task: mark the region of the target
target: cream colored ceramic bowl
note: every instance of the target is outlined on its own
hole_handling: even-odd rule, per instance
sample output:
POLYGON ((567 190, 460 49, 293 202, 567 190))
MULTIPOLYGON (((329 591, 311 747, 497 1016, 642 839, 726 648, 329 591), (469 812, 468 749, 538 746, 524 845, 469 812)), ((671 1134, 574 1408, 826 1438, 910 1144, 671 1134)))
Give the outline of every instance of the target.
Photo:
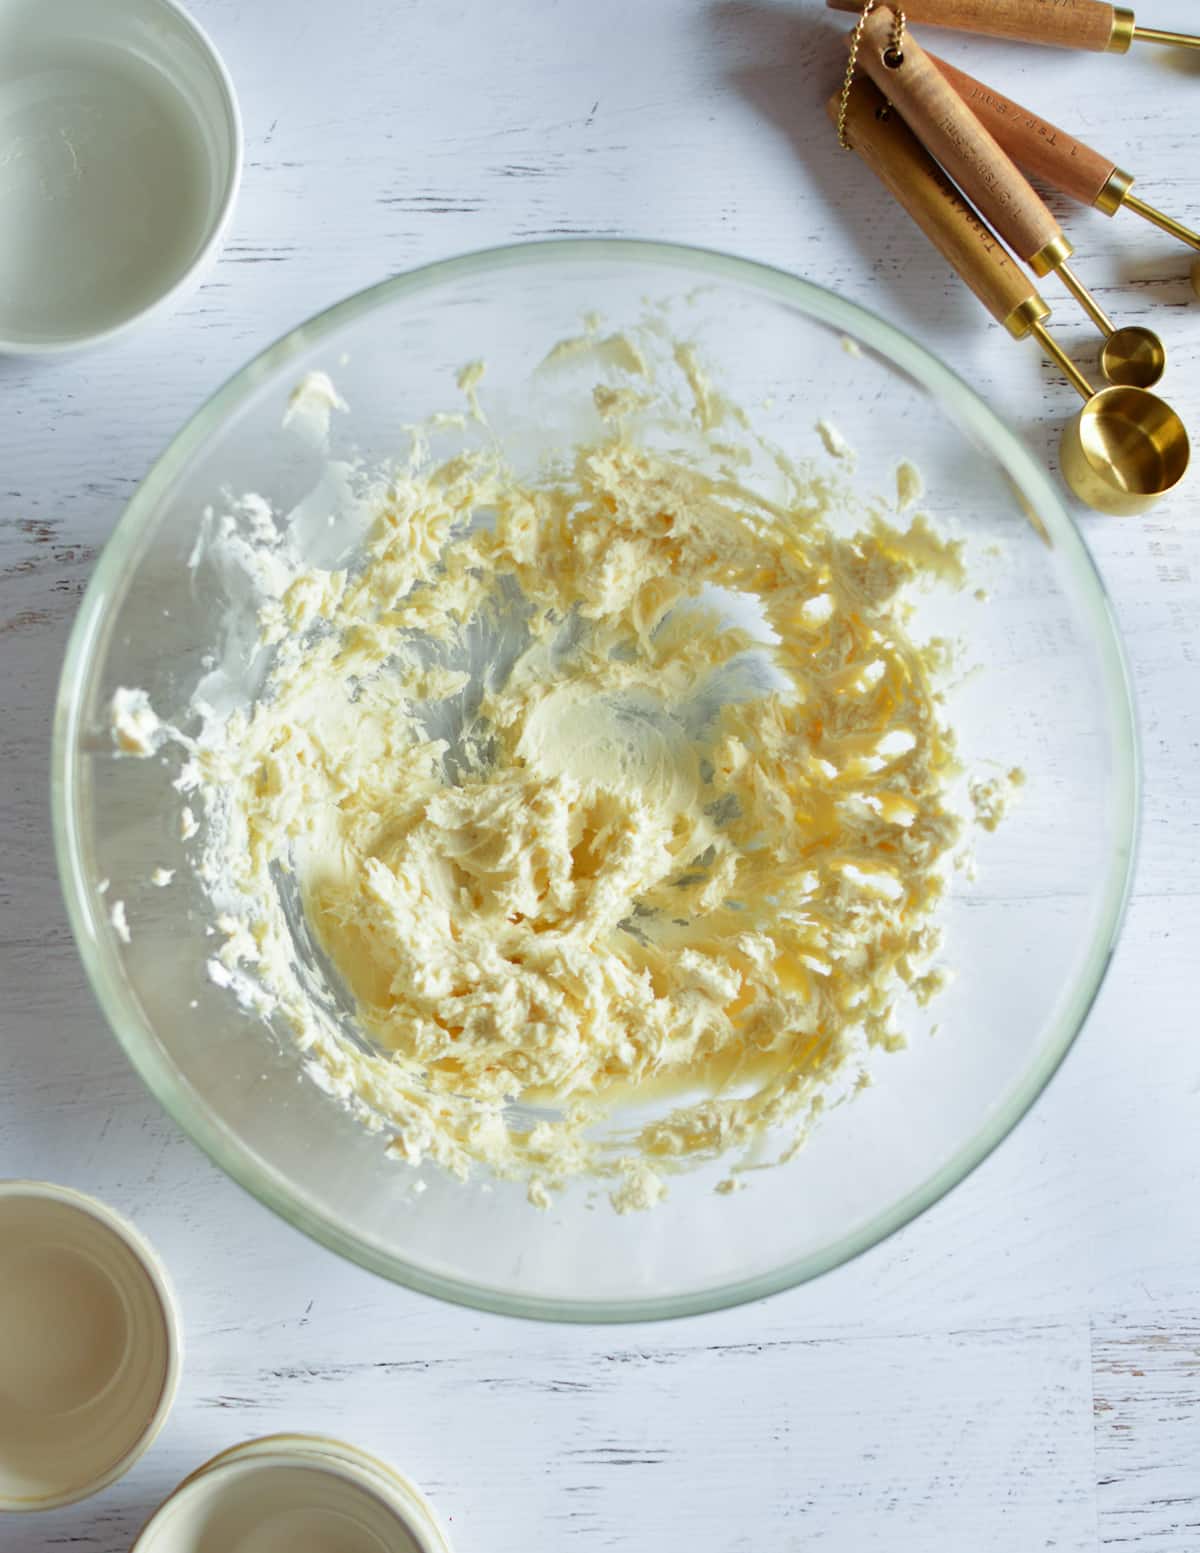
POLYGON ((242 130, 232 83, 208 37, 173 0, 0 0, 0 352, 44 354, 79 348, 114 336, 189 288, 213 257, 232 209, 242 163, 242 130))
POLYGON ((166 1275, 152 1249, 130 1225, 102 1203, 66 1188, 38 1182, 0 1181, 0 1511, 31 1511, 57 1507, 87 1497, 120 1477, 150 1445, 167 1418, 178 1384, 181 1344, 177 1314, 166 1275))
POLYGON ((134 1545, 133 1553, 230 1553, 234 1549, 257 1553, 376 1553, 451 1553, 431 1507, 417 1488, 397 1471, 350 1444, 315 1435, 279 1435, 244 1443, 212 1459, 183 1482, 151 1519, 134 1545))

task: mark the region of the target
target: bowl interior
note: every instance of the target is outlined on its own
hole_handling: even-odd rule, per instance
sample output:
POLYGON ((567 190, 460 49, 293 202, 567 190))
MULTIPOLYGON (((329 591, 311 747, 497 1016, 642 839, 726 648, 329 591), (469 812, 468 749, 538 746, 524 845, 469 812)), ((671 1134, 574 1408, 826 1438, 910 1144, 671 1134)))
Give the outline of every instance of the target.
POLYGON ((395 1508, 378 1495, 370 1482, 359 1481, 330 1465, 279 1452, 273 1456, 245 1456, 208 1467, 186 1484, 162 1507, 139 1537, 134 1553, 220 1553, 239 1546, 281 1547, 301 1532, 310 1547, 336 1547, 344 1553, 424 1553, 428 1546, 412 1532, 395 1508))
POLYGON ((80 1500, 118 1478, 146 1448, 166 1419, 178 1379, 178 1339, 172 1302, 155 1261, 133 1232, 102 1206, 67 1189, 34 1182, 0 1182, 0 1469, 0 1511, 44 1509, 80 1500))
POLYGON ((317 1239, 400 1282, 489 1308, 555 1318, 618 1319, 682 1313, 755 1297, 821 1272, 880 1239, 957 1182, 1014 1124, 1053 1072, 1080 1026, 1107 963, 1128 883, 1135 813, 1135 749, 1127 685, 1109 611, 1086 551, 1044 474, 972 393, 916 345, 871 315, 801 281, 730 258, 642 243, 565 243, 498 251, 435 267, 355 297, 281 341, 231 382, 187 427, 138 493, 96 571, 68 652, 56 722, 54 806, 64 885, 84 960, 113 1027, 146 1081, 183 1126, 238 1180, 317 1239), (204 509, 253 490, 315 532, 340 501, 323 452, 281 427, 289 394, 305 371, 326 370, 351 408, 332 422, 334 456, 376 463, 400 452, 402 428, 454 403, 454 374, 468 361, 485 358, 484 407, 517 461, 578 436, 593 380, 572 368, 547 385, 534 369, 593 310, 613 328, 643 320, 650 305, 696 348, 723 391, 752 412, 755 426, 794 456, 828 459, 816 422, 831 422, 854 449, 858 487, 894 498, 898 462, 910 459, 923 473, 926 509, 967 540, 975 576, 964 594, 920 603, 922 628, 963 637, 974 669, 953 691, 952 716, 966 762, 985 776, 1017 764, 1028 778, 1018 807, 978 848, 978 879, 956 876, 945 911, 951 988, 908 1023, 909 1049, 877 1058, 873 1085, 827 1118, 787 1166, 747 1174, 746 1190, 717 1195, 727 1161, 672 1179, 669 1198, 650 1214, 614 1215, 581 1183, 538 1212, 520 1185, 419 1173, 385 1158, 382 1143, 307 1079, 287 1034, 269 1031, 206 978, 211 911, 187 866, 171 760, 114 760, 108 706, 117 686, 144 687, 161 717, 182 717, 231 600, 188 563, 204 509), (132 932, 125 946, 110 922, 120 900, 132 932), (150 883, 158 868, 177 870, 168 890, 150 883))
POLYGON ((231 87, 223 68, 200 30, 170 0, 117 0, 99 7, 86 0, 0 0, 0 112, 7 150, 0 176, 0 347, 20 352, 62 350, 112 333, 172 292, 210 249, 230 209, 240 167, 240 132, 231 87))

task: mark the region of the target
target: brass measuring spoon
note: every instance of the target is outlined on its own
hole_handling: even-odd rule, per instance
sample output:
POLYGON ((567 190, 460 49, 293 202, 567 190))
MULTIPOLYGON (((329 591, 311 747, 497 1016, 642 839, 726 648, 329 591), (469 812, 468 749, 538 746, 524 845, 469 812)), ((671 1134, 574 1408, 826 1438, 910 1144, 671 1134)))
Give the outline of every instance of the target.
MULTIPOLYGON (((1142 513, 1181 481, 1189 465, 1190 451, 1188 436, 1180 417, 1169 405, 1146 390, 1133 387, 1109 386, 1096 394, 1082 374, 1067 374, 1085 401, 1084 407, 1064 428, 1059 442, 1063 476, 1081 501, 1098 511, 1120 517, 1142 513)), ((1035 325, 1031 328, 1048 350, 1052 344, 1043 327, 1035 325)), ((1056 346, 1051 353, 1063 365, 1056 346)))
MULTIPOLYGON (((1117 386, 1097 392, 1044 327, 1050 310, 1026 274, 883 97, 868 81, 856 80, 847 101, 844 129, 848 143, 866 162, 993 315, 1017 339, 1033 336, 1065 373, 1086 404, 1063 430, 1061 442, 1063 475, 1079 499, 1096 511, 1123 516, 1144 512, 1183 478, 1190 457, 1187 433, 1177 413, 1146 389, 1117 386)), ((840 96, 833 97, 827 106, 831 119, 838 121, 840 96)))
POLYGON ((1010 99, 934 54, 928 55, 1020 168, 1074 199, 1113 217, 1121 209, 1129 209, 1194 249, 1200 250, 1200 235, 1131 193, 1134 177, 1106 157, 1036 113, 1010 99))
MULTIPOLYGON (((1134 11, 1097 0, 1070 0, 1067 4, 1038 0, 908 0, 904 7, 908 19, 942 27, 1063 47, 1100 52, 1127 53, 1134 41, 1199 49, 1199 36, 1136 25, 1134 11)), ((830 8, 849 12, 861 11, 861 0, 826 0, 830 8)))
MULTIPOLYGON (((1133 177, 1072 135, 932 53, 929 57, 1006 152, 1023 169, 1080 202, 1097 207, 1110 216, 1128 207, 1199 250, 1200 236, 1130 194, 1133 177)), ((1107 335, 1099 357, 1102 372, 1110 383, 1149 388, 1163 376, 1167 359, 1159 337, 1148 329, 1129 324, 1107 335)))
POLYGON ((1111 382, 1146 388, 1161 378, 1166 359, 1164 346, 1152 331, 1135 326, 1119 330, 1066 263, 1074 249, 1048 208, 986 127, 979 120, 909 31, 904 34, 902 49, 895 49, 896 15, 884 5, 871 14, 861 28, 858 57, 865 70, 999 235, 1040 276, 1056 271, 1103 336, 1100 366, 1111 382))

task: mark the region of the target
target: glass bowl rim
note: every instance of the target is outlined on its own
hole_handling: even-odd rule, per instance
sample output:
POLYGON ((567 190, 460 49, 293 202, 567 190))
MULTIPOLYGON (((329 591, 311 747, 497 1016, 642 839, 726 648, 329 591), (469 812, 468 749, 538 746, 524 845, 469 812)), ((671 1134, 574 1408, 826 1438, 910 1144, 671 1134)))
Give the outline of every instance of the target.
POLYGON ((964 1180, 1011 1133, 1054 1076, 1084 1025, 1112 957, 1131 888, 1140 803, 1140 764, 1130 679, 1110 600, 1087 547, 1046 470, 968 384, 915 340, 865 307, 777 267, 702 247, 631 238, 565 238, 502 245, 428 263, 368 287, 334 304, 280 337, 225 381, 187 421, 139 484, 96 563, 68 641, 56 697, 51 754, 51 807, 56 857, 70 924, 92 989, 113 1032, 141 1078, 170 1116, 227 1175, 292 1226, 352 1262, 415 1291, 496 1314, 566 1322, 638 1322, 706 1313, 776 1294, 845 1264, 903 1228, 964 1180), (74 795, 78 724, 92 646, 106 615, 110 594, 179 470, 248 395, 303 350, 382 305, 431 290, 443 283, 525 266, 596 263, 660 264, 665 271, 733 282, 798 309, 815 322, 853 334, 929 392, 953 399, 961 423, 975 432, 1021 490, 1036 497, 1036 510, 1076 576, 1093 625, 1114 732, 1114 784, 1120 820, 1095 931, 1081 973, 1048 1039, 1002 1109, 931 1176, 855 1230, 819 1250, 762 1273, 696 1291, 616 1300, 525 1295, 426 1270, 353 1235, 214 1117, 161 1052, 155 1034, 132 1005, 110 936, 98 933, 92 892, 85 876, 74 795))

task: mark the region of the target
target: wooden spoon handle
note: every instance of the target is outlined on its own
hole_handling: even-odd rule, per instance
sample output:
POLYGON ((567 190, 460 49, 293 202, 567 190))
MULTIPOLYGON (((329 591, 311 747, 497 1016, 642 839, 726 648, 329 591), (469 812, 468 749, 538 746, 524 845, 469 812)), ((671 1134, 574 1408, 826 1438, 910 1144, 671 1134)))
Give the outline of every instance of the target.
MULTIPOLYGON (((860 64, 899 111, 913 131, 1000 236, 1024 261, 1034 261, 1049 248, 1067 258, 1071 251, 1056 220, 1009 157, 971 111, 908 30, 898 62, 892 53, 895 19, 892 10, 884 5, 871 14, 863 28, 858 56, 860 64)), ((1035 261, 1034 267, 1041 274, 1044 267, 1035 261)))
MULTIPOLYGON (((869 82, 858 79, 851 90, 846 119, 847 140, 997 320, 1018 338, 1027 333, 1031 322, 1049 315, 1025 269, 1017 264, 879 92, 869 82)), ((837 122, 841 96, 837 93, 826 106, 831 119, 837 122)))
MULTIPOLYGON (((1131 17, 1118 15, 1118 7, 1097 0, 908 0, 904 7, 908 20, 954 29, 1057 46, 1103 52, 1115 46, 1122 35, 1119 23, 1131 17)), ((827 0, 828 7, 841 11, 862 12, 862 0, 827 0)))
POLYGON ((934 54, 928 56, 1009 156, 1027 173, 1086 205, 1095 204, 1117 170, 1116 164, 1049 121, 1008 98, 934 54))

